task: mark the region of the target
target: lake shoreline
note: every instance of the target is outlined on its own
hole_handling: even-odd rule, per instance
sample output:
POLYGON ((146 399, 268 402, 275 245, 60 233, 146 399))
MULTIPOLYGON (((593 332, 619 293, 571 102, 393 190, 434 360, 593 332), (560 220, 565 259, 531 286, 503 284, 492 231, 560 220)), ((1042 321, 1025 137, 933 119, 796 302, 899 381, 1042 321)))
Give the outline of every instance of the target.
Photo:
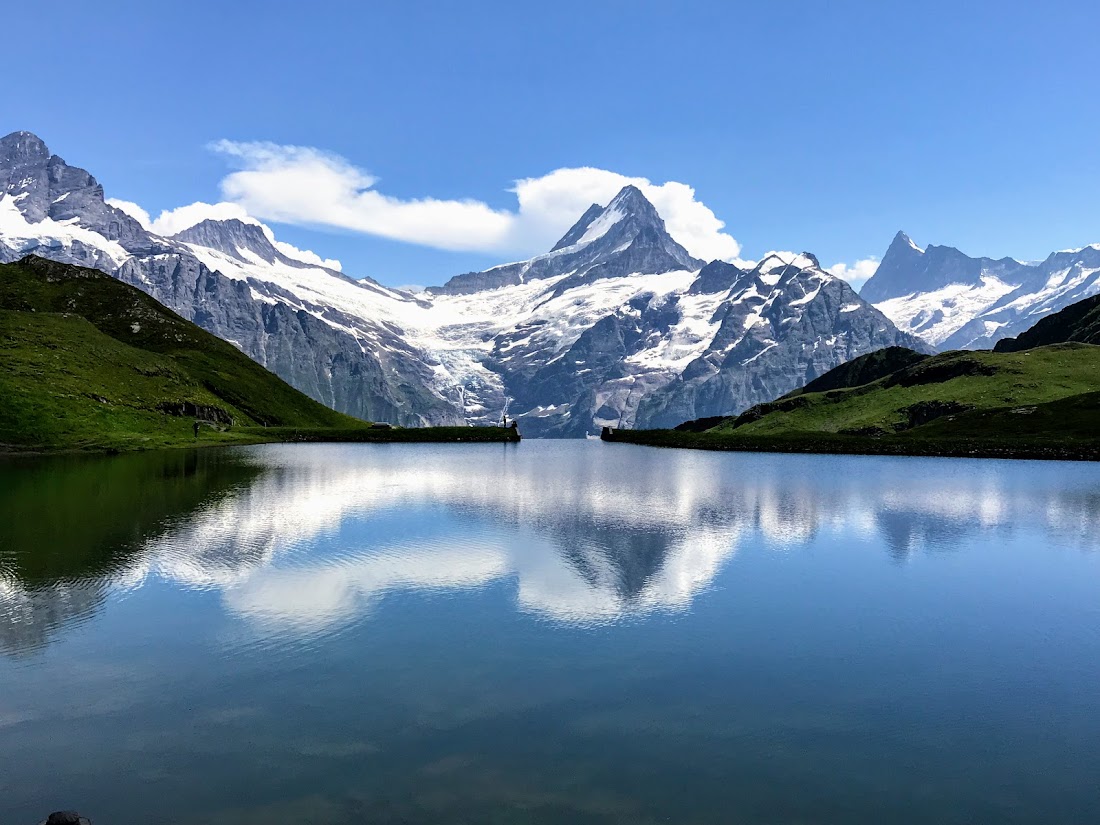
POLYGON ((782 437, 737 436, 704 432, 698 433, 670 430, 617 430, 605 427, 600 440, 609 443, 619 443, 655 447, 734 452, 842 455, 864 455, 1066 461, 1100 461, 1100 441, 1084 444, 1033 443, 1023 444, 984 442, 973 440, 943 441, 919 441, 894 437, 877 439, 817 433, 782 437))
POLYGON ((241 446, 277 443, 519 443, 522 439, 517 427, 434 427, 412 428, 365 426, 352 428, 260 427, 240 428, 226 432, 204 431, 194 439, 167 439, 163 441, 127 442, 111 444, 63 445, 56 446, 0 444, 0 458, 66 455, 118 454, 162 450, 241 446))

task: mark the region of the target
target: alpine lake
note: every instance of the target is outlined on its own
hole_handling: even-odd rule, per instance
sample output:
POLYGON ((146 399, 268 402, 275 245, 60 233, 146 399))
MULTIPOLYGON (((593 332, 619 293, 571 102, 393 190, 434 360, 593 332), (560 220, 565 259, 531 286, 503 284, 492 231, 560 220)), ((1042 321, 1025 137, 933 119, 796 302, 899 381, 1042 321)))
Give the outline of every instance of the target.
POLYGON ((0 463, 0 824, 34 825, 55 809, 76 809, 97 825, 301 823, 631 823, 1083 823, 1100 821, 1100 467, 1089 463, 714 453, 573 441, 527 441, 517 445, 309 444, 171 451, 117 456, 7 459, 0 463))

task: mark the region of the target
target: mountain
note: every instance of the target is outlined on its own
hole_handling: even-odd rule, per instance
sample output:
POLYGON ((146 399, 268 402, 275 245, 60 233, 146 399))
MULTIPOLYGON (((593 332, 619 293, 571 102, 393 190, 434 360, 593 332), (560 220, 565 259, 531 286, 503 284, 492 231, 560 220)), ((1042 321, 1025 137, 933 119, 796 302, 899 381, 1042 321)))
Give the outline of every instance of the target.
POLYGON ((455 400, 438 391, 434 359, 408 345, 401 330, 374 307, 414 303, 412 298, 368 282, 359 283, 335 272, 276 252, 257 252, 264 240, 232 220, 188 230, 182 239, 163 238, 147 231, 137 220, 105 202, 103 187, 86 171, 68 165, 32 133, 17 132, 0 139, 0 263, 18 260, 28 254, 99 269, 143 290, 185 318, 229 342, 297 388, 322 403, 360 418, 406 425, 463 423, 455 400))
POLYGON ((712 449, 951 455, 1100 459, 1100 302, 1099 294, 1044 318, 1016 338, 1001 339, 993 352, 957 351, 932 356, 901 347, 889 347, 852 359, 774 401, 759 404, 736 416, 701 418, 684 422, 672 429, 626 432, 604 429, 603 440, 712 449))
POLYGON ((362 424, 303 395, 230 345, 175 314, 143 292, 95 270, 29 256, 14 264, 0 264, 0 385, 0 445, 45 448, 156 446, 193 439, 192 426, 196 419, 223 426, 349 427, 362 424))
POLYGON ((1057 343, 1074 342, 1096 344, 1100 345, 1100 294, 1071 305, 1054 314, 1043 318, 1030 329, 1013 338, 1005 338, 997 342, 994 348, 995 352, 1014 352, 1057 343))
POLYGON ((432 311, 467 320, 462 335, 483 347, 476 357, 487 371, 475 394, 478 408, 506 403, 526 434, 553 437, 579 437, 598 433, 601 427, 663 426, 706 415, 729 414, 788 391, 836 365, 868 351, 897 344, 927 349, 918 339, 899 333, 887 318, 860 299, 847 283, 823 271, 812 255, 771 254, 749 270, 719 261, 702 266, 669 237, 663 222, 637 189, 628 186, 601 210, 591 208, 546 256, 456 279, 429 294, 432 311), (636 271, 639 260, 656 271, 636 271), (636 211, 626 216, 624 204, 636 211))
POLYGON ((888 316, 901 329, 916 335, 939 350, 988 348, 1002 338, 1018 335, 1044 316, 1100 291, 1100 245, 1056 252, 1043 261, 1026 263, 1011 259, 972 258, 952 247, 937 246, 919 247, 901 231, 897 234, 873 277, 863 286, 860 295, 888 316))
POLYGON ((468 273, 451 278, 443 287, 428 290, 436 294, 455 295, 567 276, 563 289, 605 278, 619 278, 636 273, 658 274, 667 272, 699 270, 705 262, 694 258, 668 234, 657 211, 636 186, 626 185, 605 208, 594 203, 550 252, 527 261, 502 265, 479 273, 468 273))
POLYGON ((727 290, 719 289, 720 302, 710 321, 718 327, 708 346, 677 377, 641 403, 637 425, 648 427, 674 426, 685 420, 740 410, 787 392, 858 355, 893 345, 927 349, 919 340, 899 332, 886 317, 862 300, 846 282, 823 271, 814 256, 805 254, 792 256, 768 255, 751 270, 738 273, 727 290))
POLYGON ((773 253, 752 267, 694 259, 669 233, 658 212, 637 187, 627 185, 605 205, 593 204, 547 254, 457 277, 415 296, 305 260, 275 240, 269 229, 249 220, 206 220, 169 237, 158 236, 104 200, 103 188, 85 171, 69 166, 34 136, 22 131, 0 139, 0 262, 32 254, 100 269, 146 292, 187 319, 227 341, 317 401, 361 418, 407 425, 497 422, 506 411, 531 436, 577 437, 597 433, 602 426, 658 426, 710 415, 729 415, 793 389, 851 358, 891 345, 928 349, 919 339, 902 332, 839 279, 822 270, 814 256, 773 253))

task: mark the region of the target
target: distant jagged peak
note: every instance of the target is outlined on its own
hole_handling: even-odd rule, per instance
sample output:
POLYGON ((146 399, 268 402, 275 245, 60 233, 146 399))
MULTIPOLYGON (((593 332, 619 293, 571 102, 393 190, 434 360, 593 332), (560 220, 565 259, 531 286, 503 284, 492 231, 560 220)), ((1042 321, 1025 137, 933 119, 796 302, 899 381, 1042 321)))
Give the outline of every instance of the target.
POLYGON ((466 273, 454 277, 441 287, 430 288, 428 293, 465 294, 561 276, 569 276, 557 289, 566 289, 581 283, 636 274, 659 274, 668 272, 700 270, 706 262, 695 258, 669 234, 657 210, 636 185, 625 185, 605 207, 593 203, 551 251, 528 260, 498 266, 479 272, 466 273))
POLYGON ((272 263, 284 257, 274 245, 260 224, 235 218, 227 219, 206 219, 172 236, 174 240, 209 248, 237 258, 244 258, 243 252, 252 253, 268 263, 272 263))
POLYGON ((638 187, 632 184, 627 184, 620 190, 608 205, 609 210, 617 209, 627 214, 646 219, 655 223, 660 223, 663 227, 663 222, 653 204, 649 201, 638 187))
POLYGON ((764 255, 754 268, 755 272, 759 274, 770 274, 779 270, 791 268, 798 270, 810 269, 823 271, 819 261, 814 254, 807 252, 796 253, 783 251, 771 251, 764 255))
POLYGON ((887 255, 892 251, 907 254, 914 252, 924 255, 925 249, 918 246, 905 231, 899 230, 895 235, 887 251, 887 255))
MULTIPOLYGON (((551 250, 552 254, 589 245, 604 238, 614 239, 616 246, 643 235, 663 243, 666 238, 672 244, 679 246, 668 234, 663 220, 653 205, 636 185, 628 184, 622 188, 605 207, 593 203, 574 225, 551 250)), ((690 258, 685 249, 684 256, 690 258)))
POLYGON ((1093 243, 1082 247, 1059 250, 1051 254, 1060 255, 1074 255, 1086 252, 1096 252, 1100 251, 1100 243, 1093 243))

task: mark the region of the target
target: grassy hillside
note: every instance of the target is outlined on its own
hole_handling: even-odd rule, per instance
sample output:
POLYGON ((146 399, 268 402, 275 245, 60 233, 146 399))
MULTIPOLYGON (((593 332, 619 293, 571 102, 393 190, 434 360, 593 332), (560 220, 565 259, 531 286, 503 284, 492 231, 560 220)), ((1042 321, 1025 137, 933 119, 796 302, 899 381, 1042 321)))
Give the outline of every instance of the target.
POLYGON ((877 436, 915 432, 936 422, 936 432, 943 432, 945 425, 977 412, 1038 405, 1100 390, 1100 347, 1082 344, 1060 344, 1019 353, 951 352, 929 358, 858 387, 804 394, 757 407, 719 425, 714 431, 761 435, 795 431, 877 436))
POLYGON ((863 385, 794 394, 753 408, 735 418, 727 419, 701 433, 665 431, 615 432, 609 440, 676 446, 733 449, 835 452, 1100 458, 1100 346, 1068 342, 1014 353, 954 352, 925 358, 863 385))
POLYGON ((246 427, 351 428, 368 426, 308 398, 228 344, 168 310, 146 294, 97 271, 31 258, 0 267, 0 447, 36 449, 120 449, 167 446, 194 442, 193 424, 197 419, 216 426, 203 426, 199 439, 229 442, 257 439, 239 430, 246 427))

